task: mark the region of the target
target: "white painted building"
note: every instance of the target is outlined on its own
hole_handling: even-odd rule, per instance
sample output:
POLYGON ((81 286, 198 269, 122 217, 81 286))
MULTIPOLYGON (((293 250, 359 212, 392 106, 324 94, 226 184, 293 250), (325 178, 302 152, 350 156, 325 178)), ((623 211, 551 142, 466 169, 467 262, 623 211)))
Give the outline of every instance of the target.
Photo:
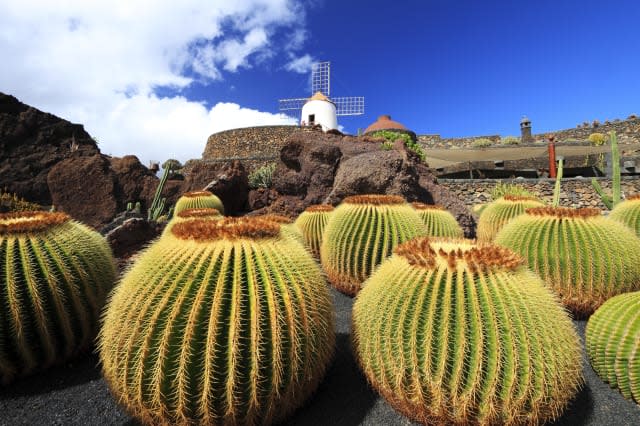
POLYGON ((306 101, 302 108, 301 119, 301 126, 321 125, 323 131, 338 129, 337 118, 336 105, 332 102, 324 95, 319 91, 306 101))

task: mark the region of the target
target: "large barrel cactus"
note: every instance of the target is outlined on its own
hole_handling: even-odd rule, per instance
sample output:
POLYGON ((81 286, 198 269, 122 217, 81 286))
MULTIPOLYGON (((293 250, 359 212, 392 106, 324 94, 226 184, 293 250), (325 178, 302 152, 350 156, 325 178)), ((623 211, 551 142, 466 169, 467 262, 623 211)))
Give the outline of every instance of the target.
POLYGON ((608 300, 592 315, 587 324, 585 345, 591 364, 598 375, 613 387, 618 389, 627 399, 633 399, 636 403, 640 403, 640 291, 618 295, 608 300))
POLYGON ((333 206, 325 204, 320 205, 314 205, 307 207, 298 217, 295 222, 296 225, 302 234, 304 242, 316 258, 320 258, 320 248, 322 241, 322 236, 330 215, 334 208, 333 206))
POLYGON ((304 242, 302 234, 291 218, 282 215, 272 214, 258 216, 262 219, 276 223, 280 225, 280 229, 283 235, 294 239, 304 245, 304 242))
POLYGON ((426 424, 538 424, 558 417, 582 385, 581 347, 572 322, 556 297, 536 275, 523 266, 523 259, 507 249, 491 245, 476 245, 470 240, 433 240, 417 238, 399 246, 392 257, 385 261, 367 281, 356 299, 353 310, 353 342, 357 360, 371 384, 394 408, 414 420, 426 424))
POLYGON ((616 205, 610 213, 609 218, 617 221, 633 229, 638 237, 640 237, 640 194, 626 198, 623 202, 616 205))
POLYGON ((464 231, 458 223, 453 215, 443 207, 439 205, 430 205, 418 202, 415 202, 411 204, 417 211, 427 229, 427 236, 438 237, 451 237, 456 238, 463 237, 464 231))
POLYGON ((63 361, 82 351, 90 349, 99 326, 100 314, 107 296, 116 279, 115 263, 109 246, 100 234, 60 213, 38 212, 0 214, 0 382, 7 383, 16 377, 27 375, 63 361))
POLYGON ((493 241, 498 232, 512 219, 524 213, 527 208, 543 207, 544 205, 541 201, 534 197, 526 196, 506 195, 490 203, 484 208, 479 218, 476 232, 478 241, 487 242, 493 241))
POLYGON ((332 214, 326 226, 321 247, 321 263, 331 283, 340 291, 348 295, 355 295, 360 289, 361 285, 381 262, 389 256, 397 245, 412 238, 426 234, 426 229, 415 209, 400 196, 374 195, 358 195, 345 198, 332 214))
POLYGON ((188 209, 182 210, 176 214, 174 214, 173 218, 169 221, 162 233, 163 236, 171 232, 171 228, 177 223, 180 223, 185 221, 197 219, 206 220, 219 220, 223 218, 222 214, 216 209, 212 208, 194 208, 192 209, 188 209))
POLYGON ((258 218, 227 218, 217 221, 193 220, 176 224, 168 235, 158 240, 145 251, 116 288, 106 310, 99 346, 104 375, 113 393, 129 412, 146 424, 266 424, 281 420, 302 404, 317 386, 323 376, 333 351, 335 337, 332 301, 320 268, 300 243, 282 235, 278 224, 258 218))
POLYGON ((214 208, 224 215, 224 207, 222 201, 214 194, 208 191, 191 191, 183 194, 178 200, 174 208, 174 215, 186 209, 203 208, 214 208))
POLYGON ((528 260, 528 266, 540 275, 547 285, 559 295, 562 301, 574 314, 578 318, 585 318, 612 296, 622 293, 640 289, 640 239, 625 226, 606 218, 596 209, 575 209, 556 207, 529 208, 525 214, 514 219, 503 228, 497 236, 495 242, 519 253, 528 260))

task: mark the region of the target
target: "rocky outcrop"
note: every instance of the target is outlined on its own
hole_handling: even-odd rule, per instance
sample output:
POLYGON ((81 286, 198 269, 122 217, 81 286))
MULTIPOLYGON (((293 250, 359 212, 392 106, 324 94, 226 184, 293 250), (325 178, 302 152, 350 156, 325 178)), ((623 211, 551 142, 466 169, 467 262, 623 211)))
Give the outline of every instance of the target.
POLYGON ((337 205, 347 196, 368 193, 400 195, 408 200, 442 205, 453 213, 465 230, 466 237, 473 237, 475 232, 475 218, 462 202, 436 183, 436 179, 425 164, 421 163, 418 157, 406 148, 402 142, 396 142, 391 150, 382 150, 378 139, 326 134, 319 132, 299 132, 292 135, 281 151, 281 160, 274 173, 273 188, 278 194, 277 198, 264 194, 260 197, 254 194, 250 197, 254 204, 269 202, 269 205, 258 210, 253 214, 274 213, 295 216, 311 204, 326 203, 337 205))
POLYGON ((246 212, 248 208, 248 196, 249 190, 248 175, 240 161, 235 160, 224 163, 211 163, 203 161, 190 161, 187 167, 183 171, 185 179, 180 189, 181 193, 191 191, 204 189, 210 191, 221 199, 225 208, 225 214, 233 216, 246 212))
POLYGON ((88 157, 100 154, 96 143, 81 125, 72 123, 19 102, 15 97, 0 93, 0 187, 36 203, 43 205, 52 205, 52 199, 48 187, 47 176, 51 168, 63 160, 70 158, 88 157))

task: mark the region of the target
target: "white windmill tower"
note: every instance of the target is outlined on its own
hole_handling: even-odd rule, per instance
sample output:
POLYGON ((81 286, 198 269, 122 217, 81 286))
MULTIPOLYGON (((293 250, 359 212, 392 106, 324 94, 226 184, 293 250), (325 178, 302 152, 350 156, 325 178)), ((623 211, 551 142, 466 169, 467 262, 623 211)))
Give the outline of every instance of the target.
POLYGON ((363 115, 364 111, 364 97, 330 97, 330 62, 320 62, 312 65, 311 92, 312 97, 304 98, 283 99, 279 100, 279 110, 288 113, 297 110, 301 110, 301 114, 300 125, 321 125, 324 132, 325 131, 338 128, 337 120, 337 116, 363 115))

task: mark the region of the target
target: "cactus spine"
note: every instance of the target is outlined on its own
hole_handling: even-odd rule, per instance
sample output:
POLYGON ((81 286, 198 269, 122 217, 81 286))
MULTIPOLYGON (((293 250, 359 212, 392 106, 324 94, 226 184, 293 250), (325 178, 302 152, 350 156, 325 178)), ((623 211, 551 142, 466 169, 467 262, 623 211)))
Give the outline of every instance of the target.
POLYGON ((342 204, 335 209, 327 223, 321 246, 321 263, 331 283, 340 291, 349 295, 356 295, 362 284, 382 261, 392 254, 393 249, 399 244, 412 238, 426 234, 426 229, 414 208, 400 196, 372 195, 356 195, 344 199, 342 204))
POLYGON ((332 301, 321 271, 309 253, 297 242, 282 236, 279 225, 259 218, 226 218, 221 220, 192 220, 175 224, 170 234, 158 240, 143 253, 115 290, 106 311, 99 341, 100 356, 104 375, 112 391, 128 410, 146 424, 267 424, 281 420, 298 407, 313 391, 321 380, 333 351, 335 337, 332 301))
POLYGON ((630 196, 613 208, 608 217, 613 220, 617 221, 633 229, 638 237, 640 237, 640 195, 633 195, 635 196, 630 196))
POLYGON ((330 215, 334 208, 332 205, 311 205, 297 217, 295 223, 302 234, 304 242, 310 250, 314 257, 319 259, 320 255, 320 248, 322 241, 322 236, 330 215))
POLYGON ((605 301, 614 295, 640 289, 640 240, 626 227, 602 216, 598 209, 578 209, 544 207, 530 209, 524 214, 514 219, 501 230, 494 241, 519 253, 527 259, 529 267, 540 275, 547 285, 557 293, 565 305, 579 318, 587 317, 605 301))
POLYGON ((0 382, 7 383, 17 377, 26 375, 63 361, 82 351, 90 348, 98 328, 101 311, 107 295, 114 283, 116 275, 115 264, 109 247, 104 239, 98 233, 60 213, 38 212, 0 214, 0 382))
POLYGON ((214 194, 208 191, 191 191, 183 194, 178 200, 174 208, 174 213, 176 214, 183 210, 197 208, 213 208, 219 211, 224 216, 224 207, 222 201, 214 194))
POLYGON ((367 281, 356 299, 353 310, 353 342, 357 360, 371 384, 396 409, 413 420, 426 424, 536 424, 559 417, 582 383, 581 352, 579 340, 571 321, 557 299, 538 277, 522 265, 523 259, 507 249, 490 245, 476 245, 470 240, 432 240, 417 238, 397 247, 394 255, 385 261, 367 281))
POLYGON ((477 240, 483 242, 491 242, 502 228, 512 219, 524 213, 527 208, 540 207, 545 206, 542 202, 535 198, 526 196, 520 196, 506 195, 487 205, 480 216, 477 227, 477 240))
POLYGON ((456 238, 463 237, 464 232, 452 214, 443 207, 439 205, 430 205, 418 202, 411 203, 412 205, 417 211, 427 230, 427 236, 438 237, 451 237, 456 238))
POLYGON ((586 350, 593 368, 602 379, 621 392, 625 398, 633 399, 636 403, 640 403, 640 292, 620 294, 610 299, 601 306, 590 318, 586 328, 586 350))

